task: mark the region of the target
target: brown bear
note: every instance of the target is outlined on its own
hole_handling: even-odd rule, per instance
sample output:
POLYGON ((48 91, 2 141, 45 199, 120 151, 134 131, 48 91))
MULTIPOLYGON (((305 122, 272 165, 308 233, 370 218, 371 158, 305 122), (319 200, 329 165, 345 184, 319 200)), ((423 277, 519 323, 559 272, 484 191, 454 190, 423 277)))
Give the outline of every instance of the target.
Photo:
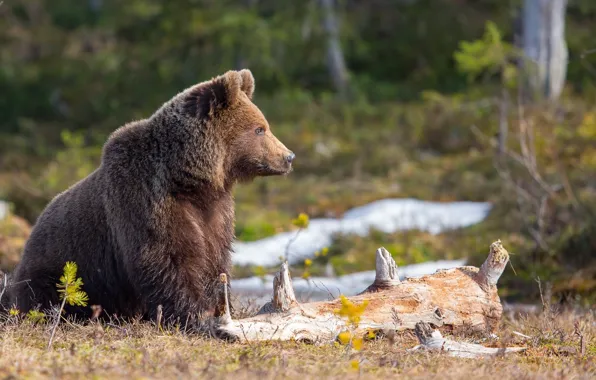
MULTIPOLYGON (((57 286, 66 261, 75 261, 91 305, 98 304, 108 315, 154 318, 160 304, 165 318, 186 319, 191 315, 213 312, 217 315, 216 286, 220 273, 229 274, 231 267, 231 245, 234 238, 234 202, 232 192, 235 184, 258 176, 283 175, 290 172, 295 155, 274 136, 262 112, 253 104, 254 78, 249 70, 234 71, 188 88, 167 102, 149 118, 129 123, 114 131, 104 146, 101 164, 93 173, 54 198, 39 217, 24 250, 23 258, 12 275, 9 286, 10 302, 23 312, 35 308, 46 309, 60 302, 57 286)), ((77 316, 88 316, 92 309, 72 307, 66 311, 77 316)))

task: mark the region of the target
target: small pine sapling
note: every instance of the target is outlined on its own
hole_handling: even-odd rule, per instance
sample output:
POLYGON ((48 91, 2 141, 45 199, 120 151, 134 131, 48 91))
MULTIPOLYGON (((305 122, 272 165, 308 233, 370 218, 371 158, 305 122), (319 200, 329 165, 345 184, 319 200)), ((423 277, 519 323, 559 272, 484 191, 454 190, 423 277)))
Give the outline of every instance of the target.
POLYGON ((51 348, 56 331, 62 316, 63 311, 66 303, 72 306, 87 306, 88 298, 87 294, 81 289, 83 284, 82 279, 77 277, 77 265, 73 262, 66 262, 63 270, 63 274, 60 279, 60 283, 57 284, 58 291, 62 300, 60 308, 53 327, 48 345, 48 350, 51 348))
POLYGON ((27 320, 33 324, 44 323, 46 320, 46 314, 38 310, 30 310, 27 314, 26 316, 27 320))

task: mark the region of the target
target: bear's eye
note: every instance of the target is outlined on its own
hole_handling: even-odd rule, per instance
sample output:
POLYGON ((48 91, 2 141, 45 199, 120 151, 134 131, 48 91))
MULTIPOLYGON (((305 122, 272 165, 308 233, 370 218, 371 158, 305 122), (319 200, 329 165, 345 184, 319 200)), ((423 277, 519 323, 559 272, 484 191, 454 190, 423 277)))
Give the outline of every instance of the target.
POLYGON ((264 128, 260 127, 259 127, 255 129, 255 133, 258 135, 263 135, 265 131, 264 128))

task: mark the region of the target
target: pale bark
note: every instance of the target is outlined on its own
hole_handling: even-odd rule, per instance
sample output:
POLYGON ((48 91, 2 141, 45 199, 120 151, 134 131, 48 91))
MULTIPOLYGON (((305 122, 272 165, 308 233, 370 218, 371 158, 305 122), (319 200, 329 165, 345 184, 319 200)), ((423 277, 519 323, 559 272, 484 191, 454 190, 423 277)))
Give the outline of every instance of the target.
POLYGON ((470 266, 438 271, 434 274, 398 282, 397 267, 390 254, 383 247, 377 251, 377 279, 364 293, 348 298, 354 304, 368 303, 357 326, 349 326, 344 318, 336 313, 342 307, 341 300, 298 304, 291 289, 291 281, 287 265, 283 264, 276 281, 273 301, 262 309, 260 314, 254 317, 238 320, 228 319, 217 327, 217 335, 237 341, 290 340, 317 342, 330 342, 335 340, 341 331, 349 329, 356 335, 363 335, 371 330, 382 333, 391 330, 413 330, 418 322, 430 323, 446 331, 460 330, 489 332, 494 330, 500 321, 502 310, 496 284, 510 257, 498 240, 491 245, 488 258, 480 269, 470 266))
POLYGON ((348 76, 343 52, 341 46, 339 35, 339 31, 338 22, 334 7, 333 0, 320 0, 323 11, 323 24, 327 37, 327 63, 329 72, 336 90, 341 96, 346 96, 348 89, 348 76))
POLYGON ((376 257, 376 274, 374 283, 363 292, 364 293, 390 288, 400 283, 398 272, 398 268, 390 253, 383 247, 382 247, 377 250, 376 257))
POLYGON ((568 60, 568 52, 565 37, 565 15, 567 0, 524 0, 523 15, 523 49, 526 57, 525 70, 534 96, 543 96, 549 100, 556 100, 560 95, 564 86, 568 60))

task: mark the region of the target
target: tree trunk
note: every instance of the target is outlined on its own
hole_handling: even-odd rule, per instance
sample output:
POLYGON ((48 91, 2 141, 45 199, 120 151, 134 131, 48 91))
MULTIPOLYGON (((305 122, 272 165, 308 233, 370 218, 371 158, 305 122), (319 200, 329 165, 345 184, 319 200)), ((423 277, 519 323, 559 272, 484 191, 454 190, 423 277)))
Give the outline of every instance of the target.
POLYGON ((523 15, 523 48, 526 58, 525 69, 531 92, 530 94, 534 99, 543 97, 551 101, 557 100, 563 89, 565 81, 568 59, 568 53, 565 38, 565 15, 567 0, 524 0, 523 15))
POLYGON ((341 46, 339 35, 339 29, 334 7, 333 0, 320 0, 322 6, 324 18, 323 19, 323 24, 327 37, 327 66, 335 88, 338 93, 341 97, 345 97, 347 95, 348 87, 348 76, 343 53, 341 46))
POLYGON ((292 340, 315 342, 330 342, 335 340, 340 332, 350 330, 353 336, 363 336, 369 332, 384 333, 390 330, 413 330, 418 322, 425 322, 447 331, 460 330, 490 332, 496 328, 502 315, 502 307, 497 291, 496 284, 510 257, 499 241, 491 244, 488 258, 481 267, 463 267, 439 271, 432 275, 400 281, 397 266, 389 253, 382 247, 377 252, 376 281, 361 294, 347 299, 299 304, 294 295, 287 264, 283 264, 274 284, 274 296, 272 301, 264 306, 257 316, 240 320, 232 320, 230 316, 223 318, 215 330, 215 336, 236 341, 292 340), (337 311, 347 304, 356 306, 368 303, 360 312, 358 324, 350 324, 337 311))

